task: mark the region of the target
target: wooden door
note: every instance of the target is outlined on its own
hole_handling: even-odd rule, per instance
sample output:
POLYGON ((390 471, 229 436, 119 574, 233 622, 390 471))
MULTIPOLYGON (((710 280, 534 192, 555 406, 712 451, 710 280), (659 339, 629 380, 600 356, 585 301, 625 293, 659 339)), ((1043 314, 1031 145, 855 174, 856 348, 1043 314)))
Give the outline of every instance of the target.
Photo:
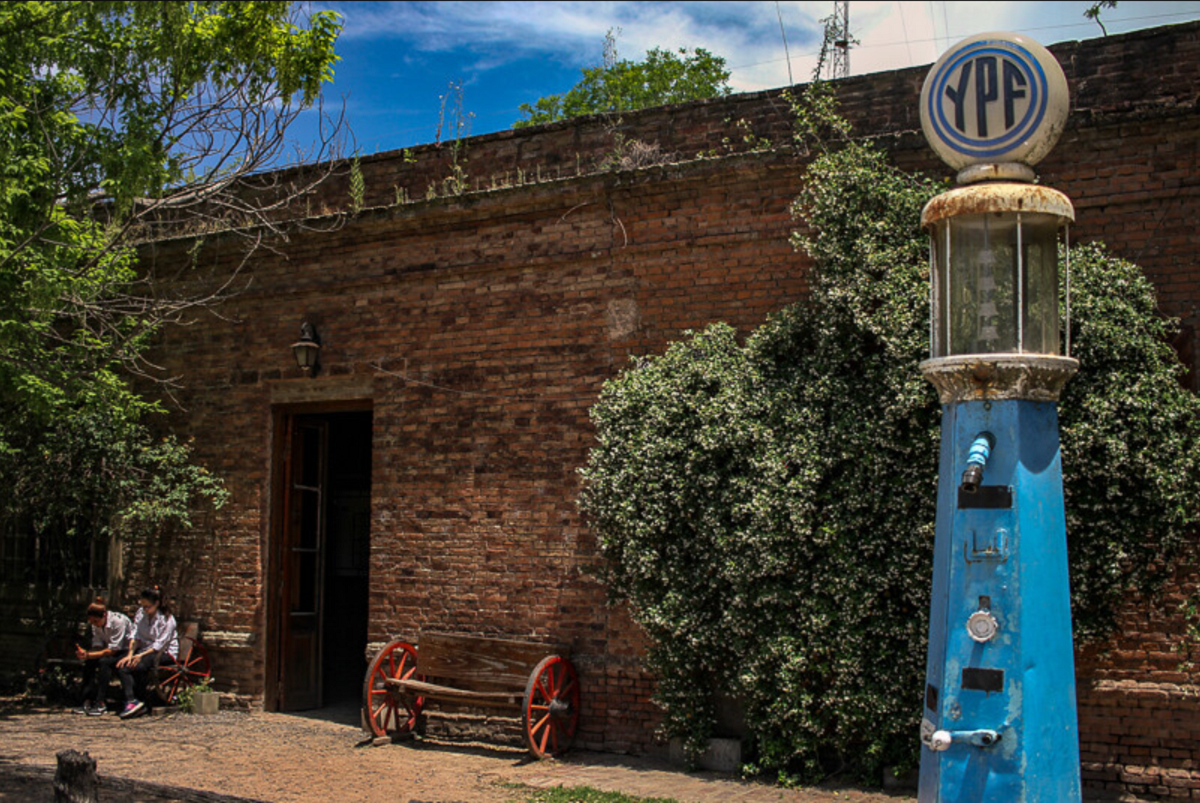
POLYGON ((321 675, 323 583, 325 542, 328 430, 327 422, 315 417, 294 416, 290 420, 286 466, 284 510, 280 555, 282 567, 281 633, 279 663, 279 710, 299 710, 321 707, 321 675))

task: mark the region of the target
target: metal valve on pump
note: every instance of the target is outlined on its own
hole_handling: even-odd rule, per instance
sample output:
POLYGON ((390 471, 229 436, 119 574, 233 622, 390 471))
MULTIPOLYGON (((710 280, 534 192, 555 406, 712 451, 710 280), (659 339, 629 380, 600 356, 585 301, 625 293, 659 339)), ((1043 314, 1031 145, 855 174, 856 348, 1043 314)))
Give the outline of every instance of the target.
POLYGON ((999 628, 997 620, 989 611, 981 609, 970 616, 967 621, 967 631, 972 640, 981 644, 988 642, 997 635, 999 628))
POLYGON ((953 744, 967 744, 979 747, 990 747, 1002 740, 999 731, 985 729, 965 731, 948 731, 939 729, 930 734, 926 744, 933 752, 942 752, 948 749, 953 744))

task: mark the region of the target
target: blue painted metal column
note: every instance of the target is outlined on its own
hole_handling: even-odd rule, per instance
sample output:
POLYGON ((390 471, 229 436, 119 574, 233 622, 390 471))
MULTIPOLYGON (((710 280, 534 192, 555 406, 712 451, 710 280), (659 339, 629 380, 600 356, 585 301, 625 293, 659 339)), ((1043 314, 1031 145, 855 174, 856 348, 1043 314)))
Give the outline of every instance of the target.
POLYGON ((944 405, 930 646, 927 667, 920 790, 920 801, 1079 801, 1079 762, 1065 533, 1056 408, 1053 403, 1010 399, 994 401, 961 401, 944 405), (984 431, 996 439, 976 492, 964 491, 959 479, 966 470, 970 445, 984 431))
POLYGON ((1078 366, 1059 327, 1057 237, 1075 213, 1067 196, 1035 183, 1031 167, 1049 151, 1064 126, 1069 105, 1061 69, 1040 44, 1015 34, 980 34, 953 46, 931 70, 921 94, 921 122, 932 147, 958 172, 959 187, 932 199, 922 213, 922 225, 931 232, 931 356, 920 368, 939 393, 943 415, 929 646, 923 704, 919 798, 922 803, 1079 803, 1080 772, 1066 538, 1056 401, 1078 366))

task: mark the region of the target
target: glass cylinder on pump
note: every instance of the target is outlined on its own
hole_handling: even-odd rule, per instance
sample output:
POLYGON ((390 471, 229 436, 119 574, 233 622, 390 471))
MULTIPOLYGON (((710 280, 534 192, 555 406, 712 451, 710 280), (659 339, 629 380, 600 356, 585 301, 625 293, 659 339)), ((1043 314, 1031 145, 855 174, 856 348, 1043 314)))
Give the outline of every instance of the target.
POLYGON ((931 355, 933 359, 978 354, 1019 354, 1057 356, 1062 354, 1058 301, 1058 246, 1060 230, 1075 217, 1073 207, 1064 194, 1038 185, 1005 183, 971 185, 954 190, 932 199, 923 212, 922 223, 930 232, 933 291, 931 297, 931 355))

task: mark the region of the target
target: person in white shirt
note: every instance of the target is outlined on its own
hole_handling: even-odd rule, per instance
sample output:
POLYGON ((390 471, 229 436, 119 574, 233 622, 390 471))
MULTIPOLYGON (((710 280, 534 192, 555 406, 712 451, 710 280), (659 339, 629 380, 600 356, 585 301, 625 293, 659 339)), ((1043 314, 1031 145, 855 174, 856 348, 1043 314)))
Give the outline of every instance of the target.
POLYGON ((127 616, 118 611, 109 611, 103 598, 98 596, 87 608, 86 616, 92 635, 91 648, 86 650, 79 644, 76 648, 76 657, 84 661, 83 680, 83 704, 75 712, 98 717, 107 712, 107 692, 114 666, 125 652, 134 633, 134 626, 127 616))
POLYGON ((149 702, 146 687, 149 674, 158 664, 160 656, 164 653, 174 656, 178 656, 178 642, 175 619, 168 609, 162 589, 156 585, 143 590, 139 598, 139 609, 134 620, 134 638, 130 641, 127 654, 116 663, 126 699, 125 707, 119 715, 123 720, 145 713, 149 702))

